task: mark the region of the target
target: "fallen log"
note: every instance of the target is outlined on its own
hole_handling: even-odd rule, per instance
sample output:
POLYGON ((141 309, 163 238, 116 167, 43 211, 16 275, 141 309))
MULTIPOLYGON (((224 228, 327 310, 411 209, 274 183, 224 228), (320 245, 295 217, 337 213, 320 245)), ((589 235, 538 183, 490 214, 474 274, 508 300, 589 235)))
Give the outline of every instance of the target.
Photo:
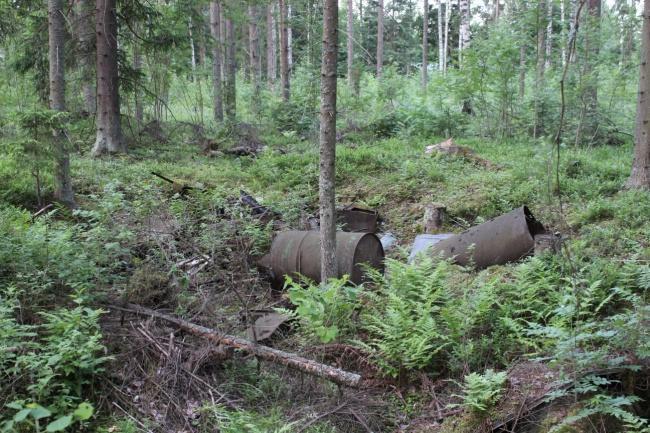
POLYGON ((124 308, 112 304, 109 308, 157 318, 175 324, 182 330, 215 343, 242 350, 262 359, 293 368, 311 375, 329 380, 337 384, 352 387, 360 387, 361 375, 349 372, 302 357, 296 354, 286 352, 266 346, 238 337, 222 333, 217 330, 205 327, 194 323, 134 304, 126 304, 124 308))

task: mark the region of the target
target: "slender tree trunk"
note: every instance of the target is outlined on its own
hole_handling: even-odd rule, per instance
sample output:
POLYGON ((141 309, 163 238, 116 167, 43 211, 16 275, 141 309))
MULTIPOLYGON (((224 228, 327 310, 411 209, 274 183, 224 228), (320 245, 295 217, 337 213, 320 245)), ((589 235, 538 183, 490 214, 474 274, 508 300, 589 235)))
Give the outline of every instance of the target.
POLYGON ((426 91, 428 82, 428 27, 429 7, 428 0, 424 0, 423 21, 422 53, 422 87, 424 91, 426 91))
POLYGON ((287 24, 288 17, 287 0, 279 0, 280 18, 280 73, 282 92, 282 97, 283 101, 288 102, 290 98, 289 62, 288 55, 288 33, 287 24))
POLYGON ((588 32, 585 32, 585 66, 584 71, 587 81, 587 85, 585 91, 585 126, 590 135, 589 142, 593 141, 599 133, 598 104, 598 69, 594 66, 598 63, 598 59, 600 48, 600 32, 601 0, 587 0, 589 11, 587 27, 588 32))
POLYGON ((459 0, 460 23, 459 26, 459 65, 462 65, 462 52, 469 47, 470 43, 470 0, 459 0))
POLYGON ((348 0, 347 3, 347 71, 347 78, 349 87, 352 88, 354 84, 353 76, 354 58, 354 31, 353 0, 348 0))
POLYGON ((519 71, 519 97, 520 101, 523 101, 525 96, 525 89, 526 67, 526 45, 522 42, 520 46, 519 71))
POLYGON ((321 280, 325 282, 338 275, 338 267, 336 257, 335 190, 336 113, 337 77, 337 65, 338 39, 337 35, 338 17, 338 0, 324 0, 323 15, 323 35, 321 81, 320 139, 320 166, 319 189, 321 249, 321 280))
POLYGON ((195 81, 196 77, 196 65, 197 67, 196 52, 195 45, 193 35, 193 25, 191 15, 188 18, 188 29, 189 39, 191 51, 191 61, 192 81, 195 81))
POLYGON ((561 39, 561 55, 562 67, 564 68, 566 61, 566 42, 567 44, 566 35, 566 29, 565 6, 565 0, 560 0, 560 9, 561 39))
POLYGON ((267 8, 267 78, 269 86, 273 86, 277 77, 277 60, 276 56, 277 50, 276 27, 275 16, 276 2, 273 0, 267 8))
POLYGON ((545 46, 545 61, 544 67, 547 71, 551 67, 552 54, 552 42, 553 20, 553 0, 547 0, 547 16, 545 46))
POLYGON ((439 69, 442 73, 444 70, 444 44, 443 25, 442 23, 443 19, 442 0, 438 0, 438 57, 439 69))
POLYGON ((94 21, 94 10, 89 0, 78 0, 76 6, 76 11, 78 38, 80 47, 79 62, 81 69, 81 82, 85 112, 92 115, 96 113, 96 91, 95 58, 95 36, 93 27, 94 21))
POLYGON ((225 113, 228 120, 234 122, 236 118, 236 69, 235 46, 235 35, 233 22, 231 18, 226 17, 225 22, 225 96, 224 100, 225 104, 225 113))
MULTIPOLYGON (((138 81, 135 88, 134 92, 135 106, 135 115, 138 128, 141 128, 143 123, 144 117, 142 99, 142 93, 140 87, 140 82, 138 81)), ((142 56, 140 50, 140 43, 135 37, 133 40, 133 64, 134 70, 141 74, 142 71, 142 56)))
POLYGON ((383 67, 384 41, 384 0, 379 0, 377 10, 377 41, 376 64, 376 74, 377 78, 381 78, 383 67))
POLYGON ((97 116, 96 120, 97 134, 95 143, 92 152, 93 156, 98 156, 107 153, 113 153, 126 152, 126 145, 121 128, 117 48, 117 25, 116 0, 97 0, 96 12, 97 78, 97 116))
POLYGON ((650 102, 649 98, 650 92, 650 68, 648 64, 650 60, 650 0, 644 0, 644 5, 641 44, 641 61, 639 69, 639 81, 637 105, 635 139, 634 156, 631 173, 626 183, 626 188, 641 189, 650 189, 650 102))
POLYGON ((287 57, 289 76, 293 68, 293 33, 291 25, 292 15, 292 10, 291 5, 288 0, 286 0, 287 10, 287 57))
POLYGON ((249 58, 253 91, 252 98, 252 111, 254 115, 258 115, 260 108, 260 94, 261 68, 262 70, 258 25, 259 17, 258 6, 251 3, 248 7, 249 23, 248 27, 249 37, 249 58))
POLYGON ((444 33, 444 73, 446 73, 448 66, 449 44, 449 24, 451 16, 451 1, 447 0, 445 4, 445 10, 444 33))
MULTIPOLYGON (((48 0, 48 21, 49 53, 50 109, 62 112, 66 111, 65 100, 65 59, 64 55, 65 33, 65 19, 63 5, 63 0, 48 0)), ((74 207, 75 203, 71 180, 69 154, 65 142, 65 132, 61 129, 56 129, 52 132, 55 151, 55 198, 69 207, 74 207)))
POLYGON ((212 1, 210 4, 210 28, 212 39, 212 61, 213 97, 213 111, 215 121, 219 122, 223 121, 223 111, 221 71, 222 67, 222 53, 220 23, 221 25, 220 8, 220 1, 212 1))

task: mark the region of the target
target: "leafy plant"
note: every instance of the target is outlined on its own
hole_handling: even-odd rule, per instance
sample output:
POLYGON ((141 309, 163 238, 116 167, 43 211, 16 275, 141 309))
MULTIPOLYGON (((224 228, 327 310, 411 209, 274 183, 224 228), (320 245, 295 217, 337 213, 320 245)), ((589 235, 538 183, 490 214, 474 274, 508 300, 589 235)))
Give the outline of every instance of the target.
POLYGON ((482 374, 473 372, 466 376, 462 388, 463 393, 462 396, 457 396, 462 398, 462 406, 477 414, 484 414, 494 407, 502 395, 503 389, 507 379, 507 374, 504 372, 496 372, 492 369, 488 369, 482 374))

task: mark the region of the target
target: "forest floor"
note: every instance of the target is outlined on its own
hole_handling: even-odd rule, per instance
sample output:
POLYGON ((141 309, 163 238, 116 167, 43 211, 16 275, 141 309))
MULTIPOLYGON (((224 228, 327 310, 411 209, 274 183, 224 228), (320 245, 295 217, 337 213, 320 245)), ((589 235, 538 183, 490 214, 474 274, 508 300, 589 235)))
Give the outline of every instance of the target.
MULTIPOLYGON (((459 390, 455 384, 477 364, 519 370, 519 376, 533 375, 541 382, 557 373, 537 364, 524 364, 545 354, 541 349, 499 355, 499 360, 458 361, 456 366, 434 366, 400 381, 381 375, 372 358, 352 343, 356 337, 337 344, 320 344, 295 331, 272 337, 271 346, 361 373, 370 385, 362 390, 348 390, 180 333, 172 326, 109 307, 130 302, 165 311, 230 334, 245 335, 245 311, 290 306, 286 294, 273 290, 253 262, 269 248, 274 226, 257 221, 238 200, 241 189, 280 215, 285 227, 303 228, 307 217, 317 214, 318 149, 308 142, 277 134, 260 136, 267 147, 256 156, 205 156, 188 133, 166 126, 167 144, 148 138, 132 141, 129 155, 98 159, 75 155, 71 164, 79 208, 73 215, 53 215, 53 232, 72 225, 80 228, 73 239, 83 239, 85 251, 102 270, 93 293, 94 303, 105 309, 101 324, 108 355, 112 356, 95 391, 104 431, 274 431, 315 432, 346 431, 436 431, 443 418, 459 414, 459 409, 447 407, 459 390), (155 172, 191 189, 175 187, 150 173, 155 172)), ((393 233, 400 245, 388 255, 403 262, 415 235, 422 232, 423 207, 432 202, 445 204, 448 214, 444 230, 454 233, 525 204, 551 230, 561 232, 581 257, 592 257, 597 268, 632 262, 646 263, 650 255, 650 195, 642 192, 620 191, 630 167, 631 147, 562 148, 558 168, 551 145, 466 139, 455 140, 493 164, 487 166, 459 156, 425 154, 425 147, 444 139, 370 138, 350 134, 337 147, 337 202, 378 209, 382 222, 380 231, 393 233), (560 186, 556 185, 555 168, 560 172, 560 186)), ((530 260, 479 271, 459 268, 452 271, 460 284, 480 290, 491 280, 516 285, 530 260)), ((36 210, 30 176, 15 176, 15 165, 0 163, 0 176, 9 179, 3 201, 36 210)), ((448 431, 492 430, 485 425, 457 428, 448 431)))

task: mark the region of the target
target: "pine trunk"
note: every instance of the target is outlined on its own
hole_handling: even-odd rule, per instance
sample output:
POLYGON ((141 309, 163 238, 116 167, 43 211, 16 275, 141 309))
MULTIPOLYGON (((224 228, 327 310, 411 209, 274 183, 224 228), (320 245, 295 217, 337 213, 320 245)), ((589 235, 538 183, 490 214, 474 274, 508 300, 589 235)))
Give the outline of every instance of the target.
MULTIPOLYGON (((66 111, 65 100, 65 60, 64 55, 65 33, 65 21, 63 5, 63 0, 48 0, 48 25, 49 47, 49 75, 50 89, 49 102, 51 110, 66 111)), ((67 206, 71 207, 75 205, 70 173, 69 154, 66 147, 64 130, 55 129, 53 133, 53 139, 55 154, 55 198, 67 206)))
POLYGON ((210 4, 210 28, 212 39, 212 62, 213 98, 213 112, 215 121, 219 122, 223 121, 222 81, 222 55, 220 23, 220 1, 212 1, 210 4))
POLYGON ((289 76, 291 72, 293 67, 293 34, 291 25, 292 19, 292 10, 291 6, 287 0, 287 57, 289 76))
POLYGON ((650 94, 650 69, 648 65, 650 58, 650 0, 644 0, 644 6, 642 32, 641 61, 639 69, 639 80, 637 106, 634 156, 631 173, 626 183, 626 188, 639 189, 650 189, 650 101, 648 97, 650 94))
POLYGON ((234 122, 236 118, 236 69, 235 46, 235 35, 233 22, 231 18, 225 18, 225 93, 224 97, 225 107, 225 113, 228 120, 234 122))
POLYGON ((267 24, 267 79, 270 86, 274 84, 277 77, 277 59, 276 57, 277 49, 276 28, 275 15, 276 4, 274 0, 267 8, 267 17, 266 15, 267 24))
POLYGON ((353 0, 348 0, 347 5, 347 75, 348 85, 352 88, 354 84, 353 76, 354 58, 354 44, 353 35, 354 30, 353 19, 353 0))
POLYGON ((377 10, 377 42, 376 65, 376 73, 377 79, 381 77, 383 69, 384 40, 384 0, 379 0, 377 10))
POLYGON ((280 73, 282 92, 282 97, 283 101, 288 102, 290 98, 289 62, 288 59, 288 37, 287 24, 288 16, 286 0, 279 0, 280 18, 279 22, 280 26, 280 73))
POLYGON ((97 109, 96 126, 97 130, 96 139, 92 152, 93 156, 98 156, 106 153, 110 154, 122 152, 126 152, 126 145, 121 128, 117 48, 117 25, 116 0, 96 0, 96 40, 97 62, 96 66, 97 74, 97 109))
POLYGON ((96 94, 95 55, 95 45, 93 25, 94 19, 93 9, 89 0, 78 0, 76 9, 77 27, 79 46, 79 62, 81 70, 81 84, 84 103, 84 111, 90 115, 94 115, 96 111, 96 94))
POLYGON ((319 189, 321 249, 321 280, 325 282, 338 275, 338 268, 336 258, 335 184, 336 117, 337 73, 337 61, 338 43, 337 39, 338 15, 338 0, 324 0, 323 15, 323 33, 321 83, 320 138, 320 166, 319 189))
POLYGON ((422 87, 425 92, 427 87, 428 81, 428 25, 429 7, 428 0, 424 0, 423 23, 422 51, 422 87))

